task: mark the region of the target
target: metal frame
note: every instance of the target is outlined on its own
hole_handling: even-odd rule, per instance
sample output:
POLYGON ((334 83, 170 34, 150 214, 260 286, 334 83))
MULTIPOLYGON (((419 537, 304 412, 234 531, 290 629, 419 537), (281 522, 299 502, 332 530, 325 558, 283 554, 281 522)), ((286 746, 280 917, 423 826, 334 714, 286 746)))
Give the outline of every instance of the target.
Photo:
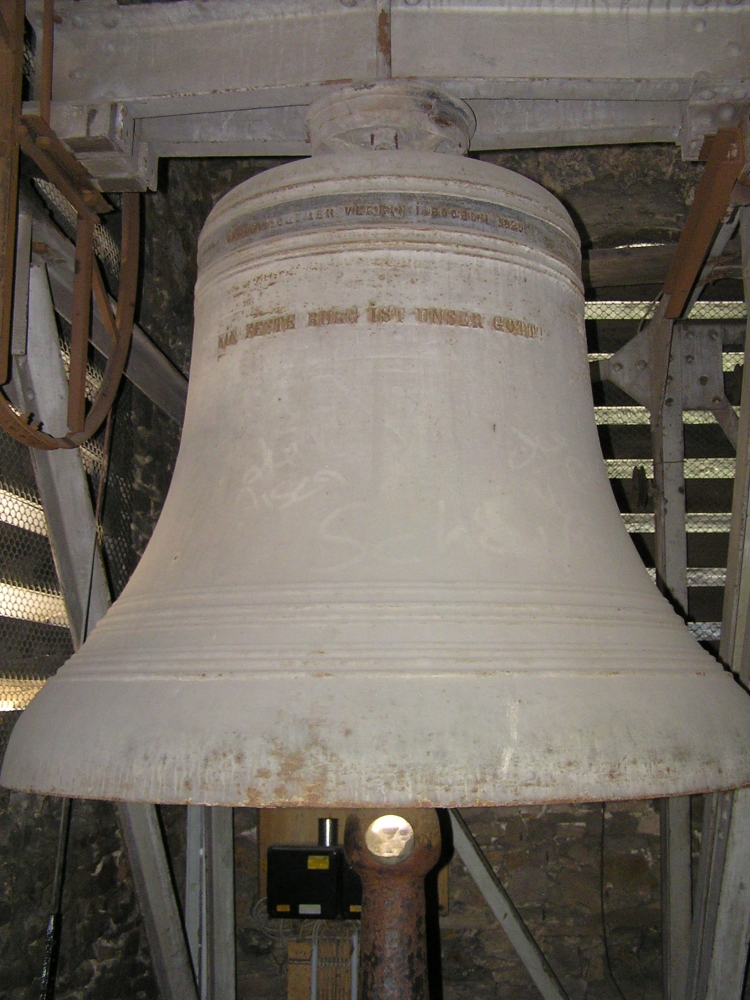
MULTIPOLYGON (((32 451, 31 457, 48 525, 49 536, 76 649, 89 629, 105 614, 111 600, 96 540, 96 527, 88 488, 79 450, 32 451)), ((149 940, 156 977, 163 1000, 197 1000, 191 967, 155 805, 138 803, 117 806, 140 906, 149 940)), ((51 430, 67 426, 67 386, 60 356, 54 310, 44 267, 31 267, 29 281, 27 354, 15 356, 12 390, 17 403, 33 403, 51 430)))
MULTIPOLYGON (((750 863, 750 789, 706 796, 699 872, 692 932, 686 1000, 739 1000, 743 992, 750 936, 750 884, 746 876, 750 863)), ((742 406, 741 410, 720 653, 745 687, 750 679, 747 648, 750 637, 750 559, 746 558, 750 544, 747 520, 750 497, 750 407, 742 406)), ((742 208, 740 215, 740 228, 743 256, 743 274, 746 302, 750 307, 750 208, 742 208)), ((747 326, 743 378, 743 400, 750 398, 750 321, 747 326)))
POLYGON ((199 1000, 234 1000, 236 993, 235 955, 233 810, 229 808, 188 805, 187 810, 186 882, 185 924, 199 1000))
MULTIPOLYGON (((693 16, 666 0, 633 0, 625 6, 585 0, 480 0, 471 4, 456 0, 216 0, 208 8, 199 0, 186 0, 176 5, 117 5, 109 0, 91 0, 83 8, 72 0, 58 0, 50 124, 106 191, 154 188, 159 156, 281 156, 309 154, 304 118, 309 103, 339 84, 389 77, 434 79, 470 103, 477 120, 474 150, 590 144, 668 141, 681 143, 685 157, 698 158, 706 135, 738 122, 750 102, 742 57, 750 44, 750 18, 742 5, 704 6, 693 16)), ((28 17, 36 31, 42 32, 44 0, 29 0, 28 17)), ((27 113, 38 112, 38 101, 24 106, 27 113)))

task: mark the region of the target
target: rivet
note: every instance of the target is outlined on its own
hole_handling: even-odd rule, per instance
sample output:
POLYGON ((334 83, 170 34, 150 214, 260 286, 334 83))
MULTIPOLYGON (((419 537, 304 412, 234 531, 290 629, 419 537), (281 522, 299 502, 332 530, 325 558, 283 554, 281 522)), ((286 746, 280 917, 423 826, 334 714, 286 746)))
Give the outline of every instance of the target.
POLYGON ((718 404, 722 402, 722 397, 718 396, 714 396, 712 400, 713 404, 718 404))
POLYGON ((116 48, 115 43, 110 40, 104 44, 104 51, 108 54, 113 54, 116 48))
POLYGON ((739 57, 741 53, 741 47, 736 43, 730 43, 727 47, 726 51, 728 56, 735 58, 739 57))
POLYGON ((643 371, 647 366, 648 362, 644 359, 640 359, 636 364, 636 368, 640 371, 643 371))
POLYGON ((357 0, 340 0, 341 4, 346 7, 349 8, 355 7, 357 3, 357 0))
POLYGON ((669 406, 673 405, 674 401, 673 397, 669 397, 665 399, 665 406, 669 406))
POLYGON ((706 26, 706 21, 702 19, 698 19, 693 23, 693 28, 696 33, 701 33, 705 30, 706 26))
POLYGON ((694 362, 694 356, 689 354, 685 356, 685 359, 686 363, 691 364, 694 362))
POLYGON ((698 380, 699 384, 703 386, 707 385, 708 381, 709 381, 708 376, 704 375, 701 375, 698 380))
POLYGON ((718 117, 720 122, 724 124, 729 124, 735 119, 736 113, 735 107, 731 104, 722 104, 718 110, 718 117))
POLYGON ((623 365, 619 362, 615 362, 612 366, 613 371, 619 372, 623 369, 623 365))
POLYGON ((104 27, 111 29, 117 27, 119 19, 117 15, 111 14, 102 19, 102 23, 104 27))
POLYGON ((708 89, 701 91, 698 95, 698 99, 702 101, 711 101, 715 96, 715 91, 708 89))
POLYGON ((419 0, 405 0, 405 3, 410 6, 412 6, 416 5, 421 1, 419 0))
POLYGON ((736 6, 742 4, 744 0, 727 0, 727 3, 732 6, 736 6))

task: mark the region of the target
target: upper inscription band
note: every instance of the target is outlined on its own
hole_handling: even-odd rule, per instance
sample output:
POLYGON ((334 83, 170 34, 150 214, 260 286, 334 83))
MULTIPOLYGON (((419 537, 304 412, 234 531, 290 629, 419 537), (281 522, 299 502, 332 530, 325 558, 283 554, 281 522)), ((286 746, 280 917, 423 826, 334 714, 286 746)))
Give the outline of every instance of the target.
POLYGON ((423 228, 467 233, 504 239, 540 250, 577 271, 580 265, 579 248, 560 230, 549 223, 517 210, 476 199, 442 195, 420 195, 378 192, 372 193, 330 195, 290 202, 249 213, 218 228, 199 248, 199 267, 203 270, 222 257, 271 238, 333 229, 407 226, 416 231, 423 228))

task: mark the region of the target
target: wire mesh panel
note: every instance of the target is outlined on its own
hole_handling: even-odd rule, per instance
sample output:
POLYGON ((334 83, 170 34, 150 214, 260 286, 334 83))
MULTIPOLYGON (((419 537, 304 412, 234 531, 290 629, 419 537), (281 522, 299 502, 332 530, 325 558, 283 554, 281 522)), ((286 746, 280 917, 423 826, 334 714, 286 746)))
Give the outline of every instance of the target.
MULTIPOLYGON (((48 535, 45 515, 37 489, 29 450, 0 431, 0 762, 15 720, 47 680, 73 652, 71 636, 48 535)), ((111 592, 117 597, 138 562, 131 531, 134 470, 132 410, 134 387, 124 381, 113 410, 109 446, 109 468, 102 494, 100 539, 111 592)), ((92 506, 97 507, 106 433, 104 427, 79 450, 90 488, 92 506)), ((92 350, 87 370, 87 394, 91 399, 100 385, 104 367, 104 360, 92 350)), ((61 355, 64 364, 68 361, 69 327, 61 319, 59 323, 61 355)))
POLYGON ((48 537, 45 517, 36 487, 29 450, 4 433, 0 433, 0 756, 3 752, 17 714, 27 705, 46 680, 72 654, 72 643, 48 537))

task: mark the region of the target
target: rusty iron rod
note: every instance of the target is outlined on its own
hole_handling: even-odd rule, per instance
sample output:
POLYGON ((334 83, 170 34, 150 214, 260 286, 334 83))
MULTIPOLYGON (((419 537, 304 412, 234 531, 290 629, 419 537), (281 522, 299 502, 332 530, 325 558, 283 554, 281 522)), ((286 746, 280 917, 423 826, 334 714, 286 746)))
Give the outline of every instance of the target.
POLYGON ((94 227, 89 217, 79 216, 77 230, 72 325, 70 348, 70 355, 68 401, 68 424, 69 432, 75 434, 84 430, 86 411, 86 370, 88 354, 89 329, 91 310, 92 272, 94 264, 93 257, 93 237, 94 227))
POLYGON ((360 948, 359 1000, 429 1000, 426 940, 425 876, 437 865, 441 852, 440 827, 436 811, 427 809, 409 810, 397 812, 414 828, 414 847, 406 859, 386 861, 373 854, 367 847, 365 836, 370 822, 383 813, 366 809, 348 816, 345 833, 345 848, 347 860, 361 878, 363 891, 360 948))
POLYGON ((40 116, 49 126, 50 122, 53 64, 54 32, 54 0, 44 0, 42 54, 40 81, 40 116))
POLYGON ((22 0, 0 0, 0 17, 5 28, 3 44, 0 48, 0 91, 4 96, 0 102, 0 385, 7 383, 10 373, 10 347, 14 285, 14 266, 17 218, 18 162, 18 124, 22 103, 24 5, 22 0))
POLYGON ((716 230, 729 206, 733 189, 745 166, 743 132, 738 128, 720 129, 712 141, 707 161, 664 283, 664 294, 670 296, 665 315, 667 319, 680 318, 713 240, 716 230))

